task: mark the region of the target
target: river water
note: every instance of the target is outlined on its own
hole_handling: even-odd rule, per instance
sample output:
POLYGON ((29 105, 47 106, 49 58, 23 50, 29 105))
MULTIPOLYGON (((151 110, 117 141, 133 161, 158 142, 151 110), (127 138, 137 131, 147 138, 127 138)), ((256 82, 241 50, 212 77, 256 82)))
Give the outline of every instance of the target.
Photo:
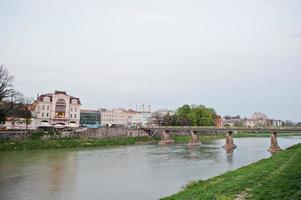
MULTIPOLYGON (((139 145, 108 148, 78 149, 40 150, 8 152, 0 152, 0 200, 7 200, 50 200, 54 199, 65 200, 92 200, 96 199, 111 200, 117 199, 130 200, 154 200, 177 192, 189 181, 209 178, 254 162, 272 156, 267 150, 270 144, 270 138, 235 138, 234 141, 238 146, 233 153, 228 153, 221 148, 225 140, 216 140, 203 145, 191 148, 184 144, 176 144, 163 146, 155 145, 139 145)), ((280 147, 285 148, 301 142, 301 137, 283 137, 277 139, 280 147)))

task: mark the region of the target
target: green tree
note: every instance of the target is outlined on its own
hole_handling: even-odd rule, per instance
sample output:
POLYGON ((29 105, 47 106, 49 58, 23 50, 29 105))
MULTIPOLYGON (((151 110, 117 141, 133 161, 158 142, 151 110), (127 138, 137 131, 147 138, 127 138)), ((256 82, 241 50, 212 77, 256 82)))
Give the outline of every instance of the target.
POLYGON ((187 104, 183 105, 184 106, 178 108, 176 112, 176 114, 180 117, 188 118, 190 113, 191 113, 191 107, 188 105, 187 104))
POLYGON ((189 105, 185 104, 176 110, 176 114, 171 116, 167 115, 163 117, 163 122, 162 124, 166 126, 212 126, 215 124, 216 114, 215 110, 212 108, 207 108, 206 106, 200 105, 199 106, 193 105, 189 105))

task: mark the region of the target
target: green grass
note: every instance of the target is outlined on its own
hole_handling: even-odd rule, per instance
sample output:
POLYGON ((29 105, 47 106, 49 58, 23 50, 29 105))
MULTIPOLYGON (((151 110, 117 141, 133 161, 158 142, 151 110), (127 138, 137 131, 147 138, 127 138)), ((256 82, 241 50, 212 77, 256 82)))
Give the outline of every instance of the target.
POLYGON ((0 140, 0 151, 13 150, 22 150, 41 149, 45 149, 68 148, 91 147, 98 147, 96 146, 105 147, 121 145, 130 145, 140 143, 146 143, 153 142, 152 138, 147 136, 141 137, 126 137, 122 138, 104 139, 88 139, 68 138, 64 138, 44 140, 39 139, 36 135, 28 139, 20 140, 0 140))
POLYGON ((301 199, 301 143, 286 150, 280 152, 267 159, 264 159, 252 164, 234 171, 228 172, 220 176, 204 181, 195 182, 188 185, 180 192, 169 197, 163 198, 163 200, 214 200, 231 200, 237 198, 237 199, 274 200, 294 200, 301 199))

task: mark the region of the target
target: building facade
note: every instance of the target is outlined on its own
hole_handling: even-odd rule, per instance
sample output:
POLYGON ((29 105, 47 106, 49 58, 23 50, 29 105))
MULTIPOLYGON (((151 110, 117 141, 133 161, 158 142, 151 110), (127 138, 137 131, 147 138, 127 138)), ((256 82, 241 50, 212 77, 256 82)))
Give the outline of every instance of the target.
POLYGON ((32 124, 38 127, 41 126, 46 126, 57 125, 74 127, 78 127, 80 123, 79 124, 80 118, 80 109, 81 103, 79 98, 69 95, 64 91, 55 91, 54 93, 50 93, 39 95, 36 100, 34 104, 35 104, 32 115, 33 115, 33 120, 32 124))
POLYGON ((100 110, 93 110, 81 109, 80 112, 80 125, 85 127, 92 128, 99 128, 101 125, 101 117, 100 110))
POLYGON ((151 116, 151 112, 145 111, 135 111, 135 112, 128 116, 130 116, 130 122, 129 120, 130 126, 140 127, 142 127, 146 126, 150 119, 152 115, 151 116))
POLYGON ((271 119, 265 114, 260 112, 256 112, 252 114, 250 118, 240 118, 240 116, 235 116, 233 117, 229 116, 225 116, 224 121, 225 126, 236 127, 240 127, 238 126, 245 127, 253 128, 256 127, 278 127, 283 125, 283 122, 280 120, 271 119))
POLYGON ((124 109, 118 108, 120 109, 100 109, 101 121, 101 126, 127 126, 130 117, 128 112, 124 109))
POLYGON ((101 126, 112 126, 133 127, 137 127, 146 126, 146 125, 148 121, 151 116, 151 113, 147 111, 137 111, 130 109, 124 109, 121 108, 117 109, 100 109, 101 121, 101 126))

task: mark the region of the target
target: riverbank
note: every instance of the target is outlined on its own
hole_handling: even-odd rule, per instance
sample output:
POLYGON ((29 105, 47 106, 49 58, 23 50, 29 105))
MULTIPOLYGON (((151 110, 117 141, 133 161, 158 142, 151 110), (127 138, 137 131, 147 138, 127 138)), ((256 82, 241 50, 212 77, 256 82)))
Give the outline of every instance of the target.
POLYGON ((164 200, 192 200, 200 199, 204 200, 219 199, 227 200, 233 199, 237 200, 248 199, 272 199, 276 200, 289 199, 301 199, 301 143, 278 153, 267 159, 264 159, 252 164, 224 174, 205 181, 200 181, 189 184, 180 192, 174 195, 161 199, 164 200))
POLYGON ((19 150, 43 149, 71 148, 92 147, 106 147, 122 145, 144 144, 148 144, 156 142, 152 138, 148 136, 134 137, 110 138, 112 139, 97 139, 99 138, 93 139, 65 138, 49 139, 45 140, 38 138, 34 136, 30 138, 21 140, 0 140, 0 151, 19 150))

